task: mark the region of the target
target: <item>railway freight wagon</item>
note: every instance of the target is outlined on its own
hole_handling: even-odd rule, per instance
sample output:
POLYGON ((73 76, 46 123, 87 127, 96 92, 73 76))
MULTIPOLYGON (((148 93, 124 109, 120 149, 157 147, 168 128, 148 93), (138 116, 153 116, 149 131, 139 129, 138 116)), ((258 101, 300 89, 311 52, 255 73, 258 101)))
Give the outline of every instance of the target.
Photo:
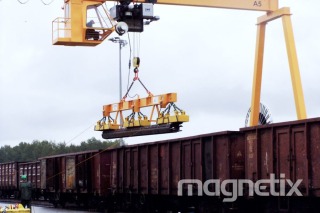
POLYGON ((110 187, 114 195, 108 198, 109 204, 109 209, 114 211, 126 208, 132 211, 163 211, 174 210, 185 211, 188 207, 200 209, 216 209, 223 208, 221 200, 224 196, 196 196, 202 185, 205 181, 214 179, 221 181, 229 179, 240 179, 244 177, 245 170, 244 166, 245 162, 245 153, 244 138, 243 134, 239 132, 228 131, 185 138, 133 145, 117 148, 101 153, 110 157, 111 172, 110 177, 110 187), (191 184, 183 185, 181 191, 184 196, 178 196, 179 180, 190 180, 192 179, 197 180, 197 184, 193 184, 193 192, 195 196, 187 196, 187 191, 191 184))
POLYGON ((33 193, 33 198, 36 199, 41 195, 40 190, 40 167, 39 162, 35 161, 36 162, 16 162, 0 163, 0 194, 1 198, 20 198, 19 188, 21 181, 20 175, 27 175, 27 181, 30 181, 32 183, 33 193))
POLYGON ((41 188, 46 198, 55 205, 59 204, 63 206, 68 202, 74 202, 83 203, 87 200, 88 195, 92 190, 92 184, 94 170, 93 167, 93 156, 99 152, 95 150, 96 151, 89 151, 51 156, 40 158, 41 174, 41 188))
POLYGON ((320 212, 320 118, 280 123, 244 128, 234 132, 223 132, 178 139, 128 146, 106 151, 102 155, 111 155, 110 160, 111 167, 110 184, 114 196, 108 198, 114 211, 126 208, 132 211, 145 211, 158 212, 171 210, 183 212, 188 211, 192 208, 194 212, 289 212, 293 213, 310 212, 320 212), (178 184, 185 180, 184 184, 178 184))
POLYGON ((18 163, 18 180, 19 186, 22 181, 21 179, 21 175, 27 175, 27 181, 29 181, 32 185, 32 192, 33 190, 32 196, 34 200, 35 200, 39 199, 42 195, 40 184, 40 180, 41 176, 40 177, 41 172, 40 163, 39 161, 34 161, 30 162, 22 162, 18 163))
POLYGON ((272 124, 255 127, 244 128, 239 130, 245 134, 245 168, 246 166, 245 178, 254 182, 258 180, 273 180, 278 183, 273 187, 274 195, 271 194, 271 185, 267 184, 265 191, 270 196, 262 196, 255 202, 261 206, 265 206, 264 209, 274 210, 284 212, 319 212, 320 208, 320 118, 272 124), (290 194, 294 185, 294 191, 298 193, 290 194))
POLYGON ((43 157, 39 162, 19 163, 13 162, 0 164, 0 189, 3 197, 10 197, 15 195, 19 185, 19 174, 27 173, 29 180, 38 187, 39 169, 40 164, 40 189, 54 203, 63 205, 67 202, 76 202, 80 204, 89 204, 113 211, 126 210, 138 212, 190 211, 199 212, 318 212, 320 205, 320 118, 272 124, 243 128, 238 131, 229 131, 127 146, 103 150, 97 150, 43 157))
POLYGON ((0 163, 0 196, 3 198, 9 198, 18 197, 19 193, 18 171, 18 163, 16 162, 10 162, 6 163, 0 163))

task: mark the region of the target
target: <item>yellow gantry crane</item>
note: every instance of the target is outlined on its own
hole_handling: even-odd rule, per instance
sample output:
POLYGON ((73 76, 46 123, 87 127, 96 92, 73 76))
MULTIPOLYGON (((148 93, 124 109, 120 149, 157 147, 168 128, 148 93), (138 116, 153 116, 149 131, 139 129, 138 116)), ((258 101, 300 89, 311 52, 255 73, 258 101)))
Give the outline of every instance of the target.
MULTIPOLYGON (((65 18, 58 18, 53 21, 53 45, 81 46, 96 46, 105 40, 112 32, 116 31, 121 34, 127 31, 132 32, 143 32, 143 19, 153 20, 153 4, 160 4, 203 7, 233 9, 259 11, 263 11, 267 13, 257 19, 257 28, 255 56, 251 106, 250 126, 258 125, 264 51, 266 24, 271 21, 276 19, 281 18, 284 32, 295 102, 297 116, 298 120, 307 118, 298 62, 295 45, 291 19, 290 8, 286 7, 282 8, 278 8, 278 0, 133 0, 118 1, 118 4, 109 11, 104 4, 107 0, 65 0, 65 18), (93 12, 96 16, 96 21, 90 18, 93 12), (121 22, 125 22, 128 26, 123 26, 121 22)), ((94 130, 103 131, 104 138, 110 138, 115 137, 165 133, 179 130, 179 127, 182 122, 186 122, 190 119, 185 113, 174 105, 177 95, 173 93, 155 96, 150 93, 148 97, 131 101, 121 100, 120 103, 105 105, 103 108, 103 119, 99 121, 94 130), (132 127, 147 127, 147 129, 141 130, 138 134, 132 130, 131 134, 121 133, 121 127, 127 128, 126 131, 132 127), (144 107, 152 107, 151 114, 149 117, 142 115, 139 109, 144 107), (169 125, 170 130, 152 129, 153 126, 152 121, 158 127, 162 125, 169 125), (121 113, 126 110, 132 110, 132 115, 125 118, 121 113), (174 109, 174 115, 170 115, 167 109, 172 106, 174 109), (153 112, 157 112, 158 117, 153 120, 153 112), (115 113, 115 119, 111 118, 111 113, 115 113), (116 122, 119 117, 124 123, 116 122), (161 113, 161 108, 165 109, 161 113), (135 117, 137 113, 138 118, 135 117)))

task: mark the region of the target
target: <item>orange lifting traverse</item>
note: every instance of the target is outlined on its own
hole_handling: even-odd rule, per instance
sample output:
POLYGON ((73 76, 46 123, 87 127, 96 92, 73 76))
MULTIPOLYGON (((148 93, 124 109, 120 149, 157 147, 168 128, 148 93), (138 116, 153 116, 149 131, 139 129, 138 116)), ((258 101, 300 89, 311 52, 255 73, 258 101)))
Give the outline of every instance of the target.
POLYGON ((103 118, 99 121, 95 127, 95 131, 103 131, 103 138, 108 139, 122 137, 128 137, 152 134, 172 133, 178 131, 182 123, 189 121, 189 117, 184 111, 180 109, 173 103, 177 101, 177 93, 169 93, 155 96, 151 95, 145 98, 139 98, 134 100, 126 101, 122 100, 120 103, 116 103, 103 106, 103 118), (151 112, 149 117, 141 112, 141 109, 146 107, 151 107, 151 112), (130 115, 124 118, 123 112, 129 110, 133 111, 130 115), (115 114, 115 118, 110 117, 113 112, 115 114), (169 113, 173 107, 173 114, 169 113), (157 117, 153 119, 155 113, 157 117), (162 112, 161 109, 165 109, 162 112))

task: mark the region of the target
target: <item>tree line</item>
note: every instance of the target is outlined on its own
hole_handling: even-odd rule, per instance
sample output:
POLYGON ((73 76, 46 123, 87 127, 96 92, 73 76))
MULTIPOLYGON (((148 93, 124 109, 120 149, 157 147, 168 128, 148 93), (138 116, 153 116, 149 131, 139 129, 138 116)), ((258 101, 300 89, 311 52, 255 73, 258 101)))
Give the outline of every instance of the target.
POLYGON ((50 141, 45 140, 41 141, 35 140, 31 143, 21 142, 17 145, 13 147, 7 145, 0 147, 0 163, 15 161, 21 162, 32 161, 36 160, 41 157, 60 154, 76 152, 84 151, 89 150, 94 150, 111 148, 119 146, 124 143, 123 139, 120 139, 112 141, 106 140, 102 141, 95 138, 91 138, 86 141, 81 142, 80 145, 74 145, 72 144, 68 145, 64 142, 57 143, 50 141))

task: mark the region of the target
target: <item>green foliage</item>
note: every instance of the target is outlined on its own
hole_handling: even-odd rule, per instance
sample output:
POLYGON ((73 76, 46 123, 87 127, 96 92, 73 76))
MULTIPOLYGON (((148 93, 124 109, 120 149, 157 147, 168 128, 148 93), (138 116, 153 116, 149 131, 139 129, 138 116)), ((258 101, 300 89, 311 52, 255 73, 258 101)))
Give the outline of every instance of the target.
POLYGON ((85 141, 81 142, 81 144, 77 146, 72 144, 68 146, 65 142, 57 143, 50 141, 45 141, 47 140, 42 141, 34 140, 32 143, 20 142, 19 145, 13 147, 6 145, 0 148, 0 163, 15 161, 21 162, 32 161, 36 160, 41 157, 59 154, 67 153, 84 151, 89 150, 94 150, 112 148, 119 146, 120 144, 124 142, 123 139, 116 140, 112 141, 102 141, 92 138, 85 141))

